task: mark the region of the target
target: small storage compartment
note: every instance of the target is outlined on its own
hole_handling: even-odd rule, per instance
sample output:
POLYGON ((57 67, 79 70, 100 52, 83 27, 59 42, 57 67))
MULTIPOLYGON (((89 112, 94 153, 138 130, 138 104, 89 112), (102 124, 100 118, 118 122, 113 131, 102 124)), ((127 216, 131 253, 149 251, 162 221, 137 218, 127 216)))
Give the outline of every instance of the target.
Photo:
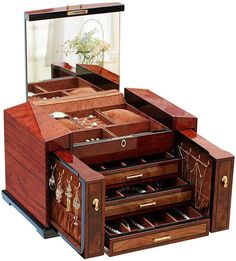
POLYGON ((165 179, 157 180, 150 182, 143 183, 133 184, 128 185, 115 188, 111 188, 106 190, 106 199, 107 201, 111 201, 117 199, 127 198, 132 197, 143 195, 151 193, 164 191, 167 190, 172 190, 178 188, 183 188, 187 186, 189 187, 188 183, 179 178, 167 178, 165 179))
POLYGON ((146 156, 130 158, 117 161, 106 162, 92 165, 90 167, 95 170, 100 172, 106 177, 106 186, 119 186, 119 184, 130 183, 134 183, 146 180, 150 180, 160 176, 173 175, 177 176, 181 173, 179 172, 180 166, 180 159, 174 157, 168 153, 163 153, 161 154, 157 154, 146 156))
POLYGON ((110 256, 124 253, 132 251, 156 246, 180 241, 197 237, 209 235, 209 220, 204 218, 203 216, 190 206, 185 206, 183 207, 179 207, 161 210, 149 213, 132 216, 127 216, 123 218, 106 221, 105 228, 105 246, 107 251, 110 256))
POLYGON ((118 215, 123 216, 129 213, 140 211, 145 211, 149 209, 156 209, 161 208, 168 205, 175 204, 190 202, 192 198, 192 186, 185 182, 179 178, 173 179, 158 180, 153 182, 127 186, 113 189, 108 189, 106 193, 106 203, 105 214, 107 218, 110 218, 118 215))

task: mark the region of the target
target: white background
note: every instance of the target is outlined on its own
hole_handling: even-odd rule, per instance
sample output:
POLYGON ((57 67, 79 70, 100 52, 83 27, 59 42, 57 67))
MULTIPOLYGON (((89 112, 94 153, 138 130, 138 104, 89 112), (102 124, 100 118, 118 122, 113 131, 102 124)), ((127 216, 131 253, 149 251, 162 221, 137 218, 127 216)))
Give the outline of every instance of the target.
MULTIPOLYGON (((122 14, 121 47, 121 87, 141 87, 150 89, 198 117, 198 132, 205 137, 222 148, 236 155, 235 122, 236 56, 236 2, 227 0, 147 0, 143 1, 123 0, 127 10, 122 14)), ((50 0, 44 1, 8 0, 1 2, 0 26, 1 30, 0 49, 0 81, 1 85, 0 122, 0 131, 1 135, 0 144, 0 188, 4 190, 4 154, 2 110, 23 102, 25 98, 24 29, 23 11, 77 4, 77 1, 50 0)), ((0 260, 13 260, 17 258, 21 260, 77 260, 82 258, 60 238, 44 240, 38 235, 34 228, 12 207, 0 200, 0 260)), ((141 260, 204 260, 235 260, 236 210, 234 206, 236 189, 233 194, 230 230, 212 234, 207 237, 132 253, 112 258, 112 260, 128 260, 132 259, 141 260)), ((104 255, 93 260, 108 260, 108 256, 104 255)), ((86 3, 99 2, 95 0, 82 2, 86 3)))

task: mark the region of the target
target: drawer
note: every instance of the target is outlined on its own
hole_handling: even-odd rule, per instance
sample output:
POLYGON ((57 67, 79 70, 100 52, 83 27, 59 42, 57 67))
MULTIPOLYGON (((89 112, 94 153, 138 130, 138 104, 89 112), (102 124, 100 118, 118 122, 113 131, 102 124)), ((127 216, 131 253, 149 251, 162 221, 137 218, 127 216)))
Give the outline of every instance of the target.
POLYGON ((137 134, 130 135, 121 137, 117 137, 91 142, 85 142, 76 145, 72 147, 73 155, 81 159, 85 164, 89 165, 98 164, 102 162, 110 162, 114 160, 119 160, 128 159, 134 157, 140 157, 145 155, 149 155, 154 152, 159 154, 171 151, 173 147, 174 137, 174 132, 170 130, 165 130, 167 131, 152 132, 137 134))
POLYGON ((163 210, 142 215, 130 217, 126 217, 125 219, 120 219, 106 222, 106 227, 105 248, 108 254, 111 256, 133 251, 153 247, 199 237, 209 235, 209 220, 202 217, 197 211, 190 207, 183 207, 185 208, 177 207, 179 208, 163 210))
POLYGON ((140 184, 136 185, 125 186, 118 188, 106 189, 106 201, 105 214, 107 218, 118 215, 123 215, 127 213, 140 211, 162 207, 167 205, 180 203, 185 202, 189 202, 192 198, 192 186, 187 183, 179 178, 168 178, 140 184))
POLYGON ((160 161, 155 163, 138 165, 137 166, 120 169, 109 171, 103 171, 102 173, 105 177, 106 186, 110 186, 122 183, 132 182, 135 181, 135 182, 153 178, 160 176, 175 174, 179 174, 180 163, 180 159, 176 158, 175 159, 171 159, 163 160, 160 161))

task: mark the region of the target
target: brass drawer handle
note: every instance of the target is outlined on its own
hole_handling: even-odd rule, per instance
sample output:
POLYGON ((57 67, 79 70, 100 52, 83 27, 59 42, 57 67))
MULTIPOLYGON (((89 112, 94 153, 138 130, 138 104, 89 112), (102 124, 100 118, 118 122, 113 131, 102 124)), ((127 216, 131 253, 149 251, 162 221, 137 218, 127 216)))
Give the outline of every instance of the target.
POLYGON ((92 203, 96 212, 97 211, 99 210, 99 200, 100 199, 94 198, 92 203))
POLYGON ((152 206, 154 206, 158 203, 154 202, 150 202, 148 203, 140 204, 140 208, 152 206))
POLYGON ((154 243, 161 242, 161 241, 170 240, 172 238, 171 235, 166 235, 168 236, 165 236, 157 238, 154 239, 154 243))
POLYGON ((144 174, 139 174, 135 175, 127 176, 127 180, 131 179, 140 178, 144 176, 144 174))
POLYGON ((228 177, 227 176, 223 176, 221 181, 223 184, 226 189, 228 186, 228 177))

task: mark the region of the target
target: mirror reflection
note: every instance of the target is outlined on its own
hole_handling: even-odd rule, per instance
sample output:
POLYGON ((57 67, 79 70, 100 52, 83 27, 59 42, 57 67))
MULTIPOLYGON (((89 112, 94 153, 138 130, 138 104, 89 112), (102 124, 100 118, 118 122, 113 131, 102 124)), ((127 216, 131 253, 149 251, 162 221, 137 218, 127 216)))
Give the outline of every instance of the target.
MULTIPOLYGON (((27 60, 27 78, 28 84, 35 83, 57 77, 66 76, 76 76, 78 65, 83 65, 83 68, 92 68, 94 72, 102 68, 114 75, 119 75, 119 58, 120 54, 119 37, 119 13, 107 13, 101 14, 80 16, 34 21, 26 21, 27 60)), ((29 96, 35 96, 32 88, 29 92, 29 96)))

